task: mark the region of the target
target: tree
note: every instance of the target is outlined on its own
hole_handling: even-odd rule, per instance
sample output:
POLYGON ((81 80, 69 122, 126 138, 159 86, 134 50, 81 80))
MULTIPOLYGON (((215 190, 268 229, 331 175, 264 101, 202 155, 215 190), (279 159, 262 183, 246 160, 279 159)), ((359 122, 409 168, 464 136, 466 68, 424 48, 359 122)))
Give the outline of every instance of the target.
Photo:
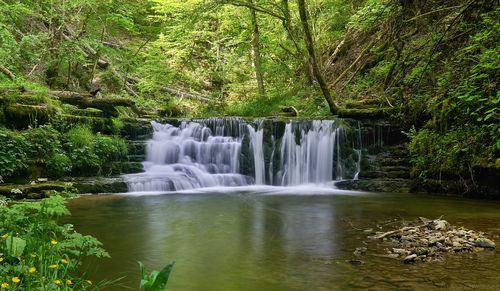
MULTIPOLYGON (((260 97, 265 97, 266 94, 264 86, 263 72, 262 69, 261 62, 260 43, 259 28, 257 20, 257 14, 255 10, 250 8, 251 21, 252 25, 252 50, 253 64, 255 69, 255 73, 258 86, 258 89, 260 97)), ((252 3, 252 0, 249 1, 252 3)))
POLYGON ((298 0, 298 8, 301 22, 303 27, 304 39, 308 53, 309 57, 309 61, 312 67, 314 74, 322 92, 324 97, 328 104, 331 113, 336 114, 338 110, 329 91, 328 87, 320 70, 316 58, 314 45, 309 26, 306 8, 305 0, 298 0))

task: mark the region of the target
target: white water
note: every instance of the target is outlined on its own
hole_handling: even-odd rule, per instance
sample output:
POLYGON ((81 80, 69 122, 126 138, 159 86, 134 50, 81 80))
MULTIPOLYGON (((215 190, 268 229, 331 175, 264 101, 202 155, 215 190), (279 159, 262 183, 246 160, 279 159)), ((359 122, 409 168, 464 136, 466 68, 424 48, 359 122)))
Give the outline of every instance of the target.
MULTIPOLYGON (((217 187, 229 187, 257 185, 293 186, 311 184, 323 184, 344 178, 344 162, 341 157, 341 146, 342 128, 332 120, 305 122, 289 122, 284 125, 284 133, 276 137, 274 132, 265 132, 263 121, 247 122, 237 118, 215 119, 184 121, 178 127, 168 124, 153 122, 153 138, 147 141, 146 149, 147 157, 143 164, 145 172, 136 174, 125 175, 130 192, 158 192, 179 191, 202 188, 217 187), (245 159, 248 169, 240 169, 240 163, 245 159)), ((359 163, 355 173, 359 172, 359 163)))

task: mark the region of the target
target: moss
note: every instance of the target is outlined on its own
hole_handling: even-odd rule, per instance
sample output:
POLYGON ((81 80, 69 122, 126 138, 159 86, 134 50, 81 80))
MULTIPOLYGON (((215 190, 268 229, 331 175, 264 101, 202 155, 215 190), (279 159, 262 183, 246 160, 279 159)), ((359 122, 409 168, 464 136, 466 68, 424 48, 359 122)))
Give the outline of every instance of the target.
POLYGON ((358 120, 367 119, 380 119, 390 117, 391 112, 392 113, 396 111, 392 108, 354 108, 350 109, 344 108, 340 108, 338 112, 339 117, 347 118, 360 119, 358 120))
POLYGON ((123 193, 128 191, 127 184, 120 178, 102 178, 98 179, 82 179, 73 183, 74 187, 82 194, 89 193, 95 194, 100 193, 123 193))
POLYGON ((65 113, 72 115, 78 116, 99 117, 104 117, 104 113, 102 110, 94 108, 89 108, 81 109, 73 105, 68 104, 64 104, 63 109, 65 113))
POLYGON ((48 191, 63 191, 67 189, 67 184, 63 182, 59 182, 53 181, 55 182, 49 182, 32 184, 18 185, 13 184, 7 185, 0 185, 0 195, 16 199, 29 198, 41 198, 45 197, 44 193, 48 191), (12 192, 13 189, 19 189, 22 193, 14 193, 17 191, 12 192))
POLYGON ((122 119, 123 123, 123 126, 120 132, 123 137, 128 137, 126 138, 134 140, 141 139, 145 139, 152 134, 151 121, 146 119, 135 119, 128 118, 122 119))
POLYGON ((59 114, 53 121, 53 123, 56 128, 61 131, 67 131, 72 128, 77 124, 89 126, 93 132, 100 132, 104 134, 114 134, 114 128, 111 119, 106 118, 102 117, 80 116, 65 114, 59 114))
POLYGON ((46 124, 55 113, 57 110, 53 107, 46 104, 33 105, 21 104, 16 103, 7 105, 4 109, 5 119, 7 125, 17 129, 24 129, 29 127, 29 126, 46 124))
POLYGON ((59 96, 59 100, 64 103, 69 104, 76 106, 81 109, 92 108, 101 110, 106 117, 118 117, 118 112, 115 107, 120 106, 127 107, 131 107, 135 108, 135 102, 127 98, 119 97, 97 98, 91 95, 86 95, 76 93, 65 96, 59 96))

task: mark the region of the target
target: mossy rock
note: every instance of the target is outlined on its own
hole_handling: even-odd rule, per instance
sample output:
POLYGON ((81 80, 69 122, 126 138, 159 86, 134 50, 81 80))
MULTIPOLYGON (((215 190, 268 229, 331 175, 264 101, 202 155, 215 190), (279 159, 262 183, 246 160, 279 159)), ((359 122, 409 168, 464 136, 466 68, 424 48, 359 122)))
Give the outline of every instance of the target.
POLYGON ((86 179, 79 179, 73 182, 73 185, 80 193, 85 194, 89 193, 93 194, 106 193, 124 193, 128 191, 127 185, 122 178, 96 178, 98 179, 91 178, 86 179))
POLYGON ((128 141, 127 145, 128 149, 128 153, 131 155, 145 155, 146 153, 146 145, 145 141, 128 141))
POLYGON ((120 131, 121 136, 127 138, 131 140, 144 140, 150 138, 152 134, 153 130, 151 124, 151 120, 147 119, 122 118, 123 126, 120 131))
POLYGON ((142 162, 121 162, 120 165, 120 172, 115 174, 126 174, 139 173, 144 172, 144 168, 142 162))
POLYGON ((55 108, 47 104, 31 105, 14 103, 7 105, 4 109, 5 120, 8 126, 18 129, 25 129, 33 125, 42 125, 47 123, 50 119, 56 112, 55 108))
POLYGON ((32 184, 18 185, 14 184, 2 185, 0 187, 0 195, 1 195, 15 199, 32 198, 44 198, 47 191, 63 191, 67 189, 67 183, 61 182, 53 181, 55 182, 47 182, 32 184), (21 193, 10 192, 14 189, 20 189, 21 193))
POLYGON ((352 109, 344 108, 340 108, 338 112, 338 116, 344 118, 351 118, 360 120, 367 119, 381 119, 385 118, 390 117, 391 113, 396 110, 393 108, 376 108, 370 107, 372 108, 350 108, 352 109))
POLYGON ((400 193, 406 193, 410 192, 411 186, 411 181, 407 179, 393 179, 381 178, 383 179, 353 180, 346 180, 338 182, 334 185, 340 189, 349 190, 355 190, 375 192, 400 193))
POLYGON ((350 100, 346 101, 343 105, 346 109, 372 109, 377 107, 381 107, 387 104, 384 100, 369 98, 371 99, 365 98, 367 99, 355 100, 350 100))
POLYGON ((127 98, 119 97, 97 98, 91 95, 87 94, 83 94, 71 92, 66 92, 59 94, 59 100, 64 103, 69 104, 76 106, 81 109, 92 108, 98 109, 102 111, 105 116, 110 117, 118 117, 118 112, 115 107, 119 106, 135 108, 135 102, 127 98))
POLYGON ((64 109, 67 114, 78 116, 97 117, 103 117, 105 116, 103 111, 99 109, 93 108, 89 108, 81 109, 75 106, 67 104, 65 104, 64 109))

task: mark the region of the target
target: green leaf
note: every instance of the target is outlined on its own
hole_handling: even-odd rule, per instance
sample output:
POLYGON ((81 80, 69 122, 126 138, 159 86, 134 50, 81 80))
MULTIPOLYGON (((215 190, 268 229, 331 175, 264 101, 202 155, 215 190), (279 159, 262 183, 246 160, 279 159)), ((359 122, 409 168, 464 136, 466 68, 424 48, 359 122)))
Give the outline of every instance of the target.
POLYGON ((168 263, 157 275, 154 281, 152 288, 152 290, 164 290, 168 281, 171 272, 175 262, 171 261, 173 262, 168 263))
POLYGON ((26 241, 23 239, 16 237, 12 237, 7 238, 6 242, 8 255, 13 257, 17 257, 21 256, 26 246, 26 241))

